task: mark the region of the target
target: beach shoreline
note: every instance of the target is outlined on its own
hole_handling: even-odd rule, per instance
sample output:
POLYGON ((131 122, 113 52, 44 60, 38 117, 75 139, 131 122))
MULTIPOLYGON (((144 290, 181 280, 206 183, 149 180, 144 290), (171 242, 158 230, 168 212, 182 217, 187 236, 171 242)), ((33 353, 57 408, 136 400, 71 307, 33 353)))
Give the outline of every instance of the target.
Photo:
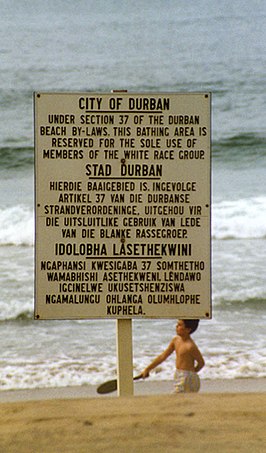
MULTIPOLYGON (((4 402, 29 401, 40 400, 86 398, 105 397, 106 395, 97 395, 97 385, 83 385, 81 386, 52 387, 28 389, 10 390, 4 390, 0 391, 0 404, 4 402)), ((201 380, 201 385, 200 394, 218 393, 266 393, 266 378, 239 378, 241 379, 201 380)), ((143 380, 134 383, 134 396, 164 395, 173 393, 173 381, 167 380, 161 381, 143 380)), ((108 396, 117 396, 117 391, 107 395, 108 396)))

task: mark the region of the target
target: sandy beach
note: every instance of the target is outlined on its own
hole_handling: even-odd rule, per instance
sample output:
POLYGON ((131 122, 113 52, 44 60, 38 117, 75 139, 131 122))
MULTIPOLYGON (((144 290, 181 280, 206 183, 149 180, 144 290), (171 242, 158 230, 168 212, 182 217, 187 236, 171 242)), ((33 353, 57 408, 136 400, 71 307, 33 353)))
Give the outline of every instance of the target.
POLYGON ((175 395, 171 393, 171 382, 143 382, 135 386, 135 397, 119 397, 115 394, 97 397, 96 388, 92 386, 0 392, 0 403, 1 425, 0 430, 0 451, 4 453, 33 453, 90 452, 94 453, 107 451, 116 453, 133 452, 177 452, 181 451, 204 452, 243 453, 252 451, 260 453, 264 450, 266 443, 265 428, 266 406, 265 379, 203 382, 201 393, 197 394, 175 395))

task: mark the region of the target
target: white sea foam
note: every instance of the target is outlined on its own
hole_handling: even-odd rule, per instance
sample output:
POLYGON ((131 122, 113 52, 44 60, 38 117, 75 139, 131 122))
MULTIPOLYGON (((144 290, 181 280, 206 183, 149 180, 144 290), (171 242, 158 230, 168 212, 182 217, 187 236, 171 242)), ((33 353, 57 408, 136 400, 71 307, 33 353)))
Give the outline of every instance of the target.
MULTIPOLYGON (((63 360, 45 357, 43 361, 36 361, 25 358, 25 362, 16 361, 13 357, 9 364, 1 360, 1 373, 0 390, 35 388, 64 386, 91 385, 99 384, 104 381, 116 377, 116 358, 115 354, 106 354, 105 358, 97 361, 97 351, 95 351, 90 364, 90 358, 77 360, 73 359, 63 360)), ((206 364, 200 374, 201 379, 216 379, 253 378, 265 377, 265 357, 258 353, 254 356, 252 349, 248 355, 245 351, 236 354, 234 350, 230 352, 226 351, 218 351, 212 354, 204 348, 203 352, 206 364)), ((165 362, 154 370, 150 375, 150 380, 154 381, 167 380, 173 380, 174 370, 174 355, 165 362)), ((134 374, 140 373, 149 362, 149 360, 146 356, 134 358, 134 374)))
POLYGON ((34 238, 34 227, 33 212, 28 206, 18 205, 16 206, 9 206, 4 208, 0 208, 0 245, 13 245, 17 246, 20 245, 32 246, 34 238))
POLYGON ((216 239, 229 239, 266 238, 266 224, 265 220, 266 204, 266 197, 256 197, 231 201, 222 201, 218 203, 214 203, 212 209, 212 236, 216 239))

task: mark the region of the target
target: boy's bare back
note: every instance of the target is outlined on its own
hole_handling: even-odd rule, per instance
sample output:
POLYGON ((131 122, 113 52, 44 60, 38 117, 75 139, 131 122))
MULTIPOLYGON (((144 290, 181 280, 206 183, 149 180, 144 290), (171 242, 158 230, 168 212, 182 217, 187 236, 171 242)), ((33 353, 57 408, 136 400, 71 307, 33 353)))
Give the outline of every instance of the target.
POLYGON ((179 336, 177 336, 172 339, 176 355, 176 368, 180 370, 194 371, 198 371, 198 366, 200 370, 204 364, 204 362, 200 352, 194 342, 191 338, 184 339, 179 336), (198 364, 195 366, 195 362, 198 364))

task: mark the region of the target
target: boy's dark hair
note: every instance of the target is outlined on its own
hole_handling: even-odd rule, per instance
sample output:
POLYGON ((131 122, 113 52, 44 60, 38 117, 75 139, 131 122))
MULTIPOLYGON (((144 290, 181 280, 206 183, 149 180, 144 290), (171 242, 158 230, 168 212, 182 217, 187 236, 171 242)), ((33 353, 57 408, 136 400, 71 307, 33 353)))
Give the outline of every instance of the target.
POLYGON ((191 329, 190 333, 193 333, 198 328, 199 320, 200 319, 185 319, 183 320, 186 327, 191 329))

